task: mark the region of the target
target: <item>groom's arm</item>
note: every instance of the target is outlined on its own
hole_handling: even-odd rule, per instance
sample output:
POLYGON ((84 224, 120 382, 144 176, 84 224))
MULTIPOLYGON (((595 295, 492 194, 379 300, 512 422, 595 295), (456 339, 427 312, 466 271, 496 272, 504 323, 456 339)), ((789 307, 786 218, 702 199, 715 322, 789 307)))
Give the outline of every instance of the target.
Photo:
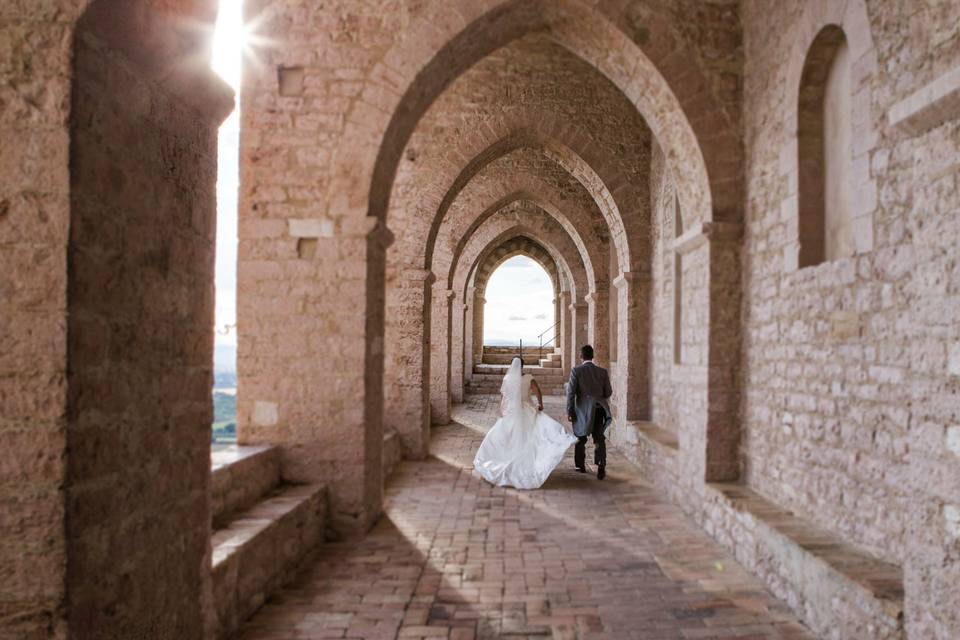
POLYGON ((604 399, 609 399, 612 395, 612 390, 610 381, 609 374, 605 372, 604 376, 603 385, 603 395, 604 399))
POLYGON ((577 373, 575 368, 572 367, 567 387, 567 417, 573 422, 575 414, 575 397, 578 383, 577 378, 577 373))

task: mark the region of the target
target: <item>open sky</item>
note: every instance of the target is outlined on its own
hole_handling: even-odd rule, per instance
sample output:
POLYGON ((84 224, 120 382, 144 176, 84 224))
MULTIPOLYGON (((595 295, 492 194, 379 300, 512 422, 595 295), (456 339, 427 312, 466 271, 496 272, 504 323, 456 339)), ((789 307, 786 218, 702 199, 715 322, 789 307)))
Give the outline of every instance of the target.
MULTIPOLYGON (((525 343, 536 344, 537 336, 553 324, 552 286, 546 273, 535 261, 518 255, 505 262, 490 278, 487 289, 484 328, 486 340, 516 344, 521 338, 525 343)), ((217 196, 216 299, 216 343, 218 347, 218 359, 232 357, 232 347, 236 345, 236 285, 239 131, 239 112, 237 108, 220 127, 219 136, 217 196)), ((246 36, 241 13, 242 0, 221 0, 214 38, 213 69, 239 93, 242 60, 246 36)))
MULTIPOLYGON (((554 324, 553 289, 548 275, 539 264, 526 256, 516 256, 504 262, 491 276, 488 282, 485 296, 486 300, 484 319, 484 341, 489 344, 505 343, 516 344, 522 339, 525 345, 539 344, 538 336, 554 324)), ((548 331, 543 340, 547 340, 553 335, 548 331)))
MULTIPOLYGON (((235 110, 221 126, 219 133, 217 199, 216 294, 216 344, 236 345, 236 290, 237 224, 239 136, 239 109, 235 110)), ((244 36, 241 14, 242 0, 221 0, 214 38, 213 69, 238 92, 240 84, 240 75, 244 36)))

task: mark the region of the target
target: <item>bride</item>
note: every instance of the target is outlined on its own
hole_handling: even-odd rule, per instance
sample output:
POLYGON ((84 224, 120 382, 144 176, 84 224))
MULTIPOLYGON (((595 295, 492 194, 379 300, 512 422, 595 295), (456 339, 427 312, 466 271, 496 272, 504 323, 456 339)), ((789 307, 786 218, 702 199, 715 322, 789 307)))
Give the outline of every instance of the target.
POLYGON ((484 479, 497 486, 511 486, 520 489, 535 489, 541 486, 555 467, 559 464, 570 445, 576 441, 575 437, 567 432, 562 425, 544 413, 541 390, 530 374, 522 375, 522 359, 514 358, 501 386, 501 416, 486 435, 476 454, 474 466, 484 479), (537 396, 537 405, 533 403, 531 393, 537 396))

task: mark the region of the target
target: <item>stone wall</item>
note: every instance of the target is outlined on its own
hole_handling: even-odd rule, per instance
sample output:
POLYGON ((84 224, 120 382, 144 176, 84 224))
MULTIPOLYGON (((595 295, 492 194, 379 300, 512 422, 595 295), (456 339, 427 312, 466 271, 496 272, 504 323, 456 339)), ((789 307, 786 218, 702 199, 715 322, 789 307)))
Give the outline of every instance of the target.
POLYGON ((0 170, 0 368, 0 540, 0 638, 66 638, 65 602, 66 541, 64 537, 66 458, 66 338, 67 286, 66 251, 69 229, 69 151, 70 41, 73 22, 80 13, 80 7, 41 11, 31 3, 7 3, 0 11, 0 170))
POLYGON ((956 262, 960 217, 956 183, 959 130, 955 120, 916 137, 890 124, 890 107, 960 62, 959 7, 948 3, 927 7, 850 0, 818 11, 819 2, 744 3, 745 56, 744 117, 748 163, 745 252, 744 449, 747 481, 759 491, 881 557, 906 566, 909 637, 952 638, 960 623, 947 598, 957 599, 956 528, 951 531, 950 508, 958 503, 957 452, 949 449, 949 430, 958 416, 956 372, 950 373, 949 356, 960 334, 956 262), (871 225, 855 229, 858 251, 855 256, 797 270, 788 258, 797 212, 790 199, 797 187, 784 167, 796 161, 794 69, 813 35, 828 23, 841 25, 855 57, 852 61, 855 205, 870 214, 871 225))
MULTIPOLYGON (((855 81, 872 89, 873 100, 854 116, 877 122, 880 135, 863 166, 876 183, 872 198, 878 198, 873 251, 795 271, 785 267, 783 255, 793 210, 779 205, 795 186, 780 180, 780 155, 796 150, 789 114, 797 108, 784 103, 784 97, 796 94, 786 86, 796 42, 808 28, 803 3, 780 3, 774 11, 749 5, 744 17, 748 43, 745 82, 746 145, 751 159, 748 187, 745 323, 750 342, 745 348, 745 452, 749 482, 766 493, 892 559, 902 559, 906 543, 910 487, 902 481, 908 469, 915 416, 911 414, 911 367, 915 367, 910 338, 911 301, 916 298, 915 231, 907 214, 913 206, 910 182, 920 185, 927 181, 910 166, 917 163, 910 146, 886 125, 886 112, 892 101, 916 86, 921 78, 903 68, 903 64, 922 65, 931 52, 925 38, 892 45, 903 36, 896 27, 879 25, 907 18, 891 5, 871 3, 866 37, 851 31, 847 38, 868 37, 871 29, 876 47, 854 63, 855 81), (785 32, 773 38, 771 24, 790 25, 785 32), (783 118, 769 119, 767 113, 783 113, 783 118)), ((944 212, 956 207, 956 202, 943 197, 935 206, 944 212)), ((947 343, 939 347, 945 360, 947 343)))

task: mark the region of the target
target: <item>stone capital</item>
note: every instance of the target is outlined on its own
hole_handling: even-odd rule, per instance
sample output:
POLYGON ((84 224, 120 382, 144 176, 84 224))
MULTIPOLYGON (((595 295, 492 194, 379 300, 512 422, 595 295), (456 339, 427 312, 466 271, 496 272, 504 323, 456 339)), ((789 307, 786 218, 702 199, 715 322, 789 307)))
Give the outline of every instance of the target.
POLYGON ((584 302, 574 302, 569 305, 569 310, 572 311, 584 310, 588 308, 588 304, 584 302))
MULTIPOLYGON (((386 225, 383 221, 373 219, 377 221, 367 233, 367 237, 381 246, 384 250, 390 247, 395 240, 395 236, 391 230, 386 225)), ((369 215, 367 218, 370 219, 369 215)))
POLYGON ((690 229, 673 242, 673 250, 680 255, 690 253, 711 242, 737 241, 740 237, 742 232, 742 224, 729 222, 705 222, 690 229))
POLYGON ((435 285, 433 289, 433 299, 436 301, 444 301, 449 302, 454 299, 456 294, 455 290, 446 288, 441 285, 435 285))
POLYGON ((592 303, 600 301, 606 299, 606 296, 608 296, 608 291, 605 289, 600 289, 589 292, 583 299, 588 303, 592 303))
POLYGON ((634 272, 623 272, 613 280, 613 285, 618 289, 622 289, 635 282, 638 280, 638 274, 634 272))

